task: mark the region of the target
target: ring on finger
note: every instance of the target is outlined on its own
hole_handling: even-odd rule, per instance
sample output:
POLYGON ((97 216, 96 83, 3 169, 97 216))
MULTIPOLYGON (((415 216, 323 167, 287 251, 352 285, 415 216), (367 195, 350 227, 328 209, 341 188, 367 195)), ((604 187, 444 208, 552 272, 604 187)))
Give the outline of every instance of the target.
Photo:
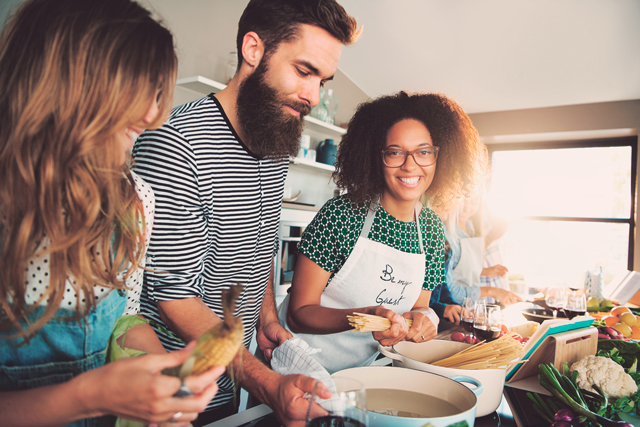
POLYGON ((181 412, 176 412, 171 418, 172 420, 176 420, 182 416, 184 414, 181 412))
MULTIPOLYGON (((181 379, 181 385, 177 392, 172 396, 175 397, 186 397, 192 395, 193 395, 193 391, 184 383, 184 379, 181 379)), ((182 415, 182 413, 179 414, 182 415)))
POLYGON ((425 341, 426 339, 424 335, 421 335, 422 340, 425 341))

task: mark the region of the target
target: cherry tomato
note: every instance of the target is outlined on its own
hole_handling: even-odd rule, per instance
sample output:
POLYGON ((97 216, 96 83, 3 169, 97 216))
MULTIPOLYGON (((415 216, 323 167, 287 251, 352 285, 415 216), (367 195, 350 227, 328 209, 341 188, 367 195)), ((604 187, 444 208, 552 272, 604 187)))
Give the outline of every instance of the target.
POLYGON ((451 340, 455 341, 462 342, 465 340, 465 334, 461 332, 453 332, 451 336, 451 340))

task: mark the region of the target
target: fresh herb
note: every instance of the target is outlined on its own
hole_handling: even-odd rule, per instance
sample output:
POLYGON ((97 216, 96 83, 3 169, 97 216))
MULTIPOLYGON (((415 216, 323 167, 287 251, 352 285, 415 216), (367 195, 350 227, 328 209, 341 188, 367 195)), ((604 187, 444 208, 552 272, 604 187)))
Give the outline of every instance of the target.
MULTIPOLYGON (((640 385, 640 373, 637 368, 638 362, 638 358, 640 358, 640 345, 635 342, 599 340, 598 345, 598 356, 607 357, 614 361, 623 367, 628 374, 633 378, 636 384, 640 385)), ((640 388, 637 392, 630 396, 614 399, 608 407, 604 415, 608 418, 620 418, 615 414, 622 413, 637 412, 640 407, 640 388)))
POLYGON ((598 356, 608 357, 620 364, 626 370, 631 368, 634 364, 638 365, 636 361, 640 356, 640 346, 638 343, 634 342, 618 340, 598 340, 598 356))

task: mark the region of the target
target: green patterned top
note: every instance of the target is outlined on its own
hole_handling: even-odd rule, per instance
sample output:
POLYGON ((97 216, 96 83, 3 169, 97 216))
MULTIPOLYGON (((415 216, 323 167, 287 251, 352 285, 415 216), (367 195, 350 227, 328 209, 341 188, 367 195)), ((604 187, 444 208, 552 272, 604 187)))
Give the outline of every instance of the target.
MULTIPOLYGON (((368 207, 354 205, 346 196, 339 196, 328 201, 319 211, 304 232, 298 250, 326 271, 331 272, 331 280, 342 267, 351 253, 363 227, 368 207)), ((431 209, 423 208, 419 216, 421 229, 426 253, 425 275, 423 290, 431 290, 445 281, 444 256, 444 246, 445 240, 442 220, 431 209)), ((376 213, 368 238, 407 253, 420 253, 416 222, 404 222, 395 218, 380 206, 376 213)))

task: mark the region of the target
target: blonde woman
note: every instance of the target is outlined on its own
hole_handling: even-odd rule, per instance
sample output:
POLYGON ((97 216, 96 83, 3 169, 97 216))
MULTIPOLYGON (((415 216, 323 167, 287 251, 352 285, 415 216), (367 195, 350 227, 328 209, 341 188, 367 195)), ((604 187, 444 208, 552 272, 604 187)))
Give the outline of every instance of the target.
POLYGON ((222 372, 221 367, 183 381, 160 374, 163 369, 183 363, 194 344, 178 352, 166 353, 150 327, 144 323, 129 330, 124 345, 157 354, 122 360, 104 366, 105 349, 115 322, 124 313, 137 313, 145 251, 153 220, 154 199, 151 189, 126 167, 126 153, 143 129, 159 127, 168 115, 173 95, 177 64, 171 32, 151 18, 149 12, 131 0, 33 0, 23 3, 5 27, 0 40, 0 198, 0 415, 3 425, 110 425, 108 414, 151 423, 169 420, 185 425, 202 411, 217 391, 216 379, 222 372), (195 393, 183 399, 173 396, 184 385, 195 393))

